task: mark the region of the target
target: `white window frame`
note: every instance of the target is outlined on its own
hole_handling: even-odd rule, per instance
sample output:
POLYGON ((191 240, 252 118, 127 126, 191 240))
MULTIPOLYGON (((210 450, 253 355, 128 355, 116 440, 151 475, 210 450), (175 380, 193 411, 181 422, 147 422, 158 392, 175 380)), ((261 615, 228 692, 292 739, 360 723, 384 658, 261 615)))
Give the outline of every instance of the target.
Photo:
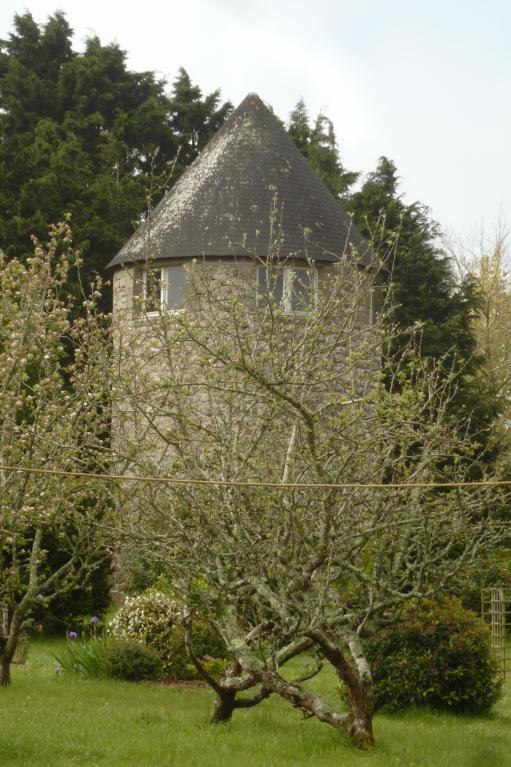
POLYGON ((369 300, 369 315, 368 320, 371 327, 376 324, 378 317, 382 307, 382 294, 383 288, 379 285, 372 285, 370 289, 369 300))
POLYGON ((292 304, 292 299, 293 295, 292 291, 294 278, 297 272, 303 271, 309 273, 311 296, 310 295, 311 303, 315 303, 317 292, 317 270, 311 267, 294 266, 284 267, 283 296, 283 307, 286 314, 298 316, 308 316, 309 310, 301 310, 293 309, 292 304))
MULTIPOLYGON (((184 272, 186 282, 186 274, 183 264, 172 264, 162 267, 156 268, 146 267, 143 271, 143 297, 144 315, 147 317, 155 317, 164 312, 170 314, 179 314, 184 311, 184 307, 169 309, 167 302, 167 287, 169 283, 169 272, 173 269, 181 267, 184 272), (146 311, 147 291, 147 276, 149 272, 160 272, 160 309, 156 310, 146 311)), ((184 304, 184 295, 183 302, 184 304)))
MULTIPOLYGON (((297 272, 304 271, 310 275, 310 283, 312 294, 312 301, 316 299, 318 284, 318 274, 316 269, 311 266, 272 266, 258 265, 256 273, 256 287, 258 302, 265 297, 259 291, 259 270, 263 269, 267 271, 272 269, 281 270, 283 274, 282 299, 279 306, 286 315, 301 316, 308 316, 309 311, 305 310, 297 310, 292 308, 292 289, 294 277, 297 272)), ((267 285, 269 280, 266 280, 267 285)))

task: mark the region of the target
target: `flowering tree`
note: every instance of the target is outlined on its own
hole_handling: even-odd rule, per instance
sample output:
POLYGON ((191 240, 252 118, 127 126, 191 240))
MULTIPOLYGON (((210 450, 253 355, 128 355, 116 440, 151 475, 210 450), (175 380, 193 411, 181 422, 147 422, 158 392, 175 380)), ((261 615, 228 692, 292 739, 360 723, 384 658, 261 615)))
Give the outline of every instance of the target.
POLYGON ((78 265, 78 257, 71 249, 70 232, 66 224, 52 227, 47 247, 35 241, 34 255, 26 262, 0 260, 0 603, 4 605, 0 636, 0 686, 8 685, 10 678, 10 666, 24 625, 35 605, 48 603, 58 595, 82 582, 104 553, 104 544, 97 526, 106 510, 107 491, 103 485, 79 477, 66 478, 37 470, 82 472, 101 469, 106 462, 105 444, 109 414, 107 404, 109 345, 104 319, 95 311, 100 285, 95 286, 90 296, 80 302, 72 300, 66 290, 66 280, 70 267, 78 265), (47 557, 51 547, 58 549, 58 557, 47 557))
POLYGON ((188 648, 192 661, 217 694, 213 721, 226 721, 236 708, 251 706, 273 694, 351 736, 361 748, 372 744, 373 702, 371 672, 364 651, 364 637, 390 621, 408 600, 443 590, 469 561, 498 538, 499 530, 484 490, 405 488, 416 483, 463 480, 472 460, 471 443, 448 416, 452 384, 433 369, 419 369, 401 378, 398 370, 382 384, 382 323, 389 324, 385 306, 376 311, 379 275, 343 258, 297 285, 300 274, 292 265, 256 259, 220 267, 202 262, 187 265, 188 291, 186 312, 133 317, 118 315, 116 324, 115 445, 119 462, 137 473, 172 479, 171 483, 127 481, 123 489, 124 528, 139 549, 158 559, 187 608, 188 648), (197 612, 208 615, 234 657, 232 668, 218 682, 207 673, 194 653, 190 627, 197 612), (332 706, 307 688, 306 682, 325 661, 332 665, 346 689, 349 712, 332 706), (301 677, 290 680, 281 669, 291 658, 307 651, 315 662, 301 677), (292 292, 282 298, 282 269, 295 270, 283 282, 292 292), (254 266, 263 270, 254 296, 254 266), (370 487, 391 481, 406 487, 370 487), (336 487, 349 481, 358 487, 336 487))
POLYGON ((489 392, 498 403, 504 422, 509 421, 511 416, 511 265, 509 249, 509 236, 505 225, 499 222, 491 236, 485 236, 484 231, 477 243, 452 239, 447 242, 452 259, 456 261, 461 279, 472 279, 476 283, 479 302, 479 310, 472 319, 477 351, 481 358, 481 373, 485 380, 489 392))

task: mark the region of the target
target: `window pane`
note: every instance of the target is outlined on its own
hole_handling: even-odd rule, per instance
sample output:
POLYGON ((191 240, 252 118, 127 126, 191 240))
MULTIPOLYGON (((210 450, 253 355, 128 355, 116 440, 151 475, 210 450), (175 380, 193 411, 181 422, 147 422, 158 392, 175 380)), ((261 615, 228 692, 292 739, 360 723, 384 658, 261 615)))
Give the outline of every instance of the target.
POLYGON ((283 298, 283 285, 284 277, 282 269, 269 267, 260 266, 257 268, 258 290, 258 296, 262 297, 271 298, 276 304, 281 305, 283 298))
POLYGON ((162 271, 162 298, 166 306, 170 311, 182 309, 184 305, 186 274, 183 265, 177 265, 168 267, 162 271))
POLYGON ((147 269, 145 276, 145 312, 159 312, 161 305, 161 269, 147 269))
POLYGON ((290 307, 292 312, 305 312, 309 310, 311 301, 313 296, 312 292, 313 282, 313 275, 311 270, 303 268, 292 268, 290 299, 290 307))

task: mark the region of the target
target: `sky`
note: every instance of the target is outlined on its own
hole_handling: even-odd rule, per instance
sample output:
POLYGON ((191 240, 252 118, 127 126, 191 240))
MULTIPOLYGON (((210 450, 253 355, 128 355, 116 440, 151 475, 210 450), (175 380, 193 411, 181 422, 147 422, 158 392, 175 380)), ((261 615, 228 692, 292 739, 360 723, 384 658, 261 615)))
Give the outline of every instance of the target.
POLYGON ((135 70, 154 70, 171 83, 181 65, 205 93, 221 87, 222 96, 237 105, 248 92, 257 92, 283 120, 302 96, 312 117, 322 110, 334 123, 343 162, 347 169, 370 173, 381 154, 392 158, 397 166, 406 200, 425 202, 445 230, 461 237, 477 236, 482 227, 490 232, 498 220, 511 222, 511 44, 511 3, 507 0, 384 0, 159 0, 108 2, 97 0, 31 0, 27 3, 3 0, 0 7, 0 39, 11 31, 14 14, 30 10, 38 24, 58 8, 62 8, 75 32, 75 48, 81 49, 87 37, 96 33, 104 43, 115 41, 128 52, 128 65, 135 70))

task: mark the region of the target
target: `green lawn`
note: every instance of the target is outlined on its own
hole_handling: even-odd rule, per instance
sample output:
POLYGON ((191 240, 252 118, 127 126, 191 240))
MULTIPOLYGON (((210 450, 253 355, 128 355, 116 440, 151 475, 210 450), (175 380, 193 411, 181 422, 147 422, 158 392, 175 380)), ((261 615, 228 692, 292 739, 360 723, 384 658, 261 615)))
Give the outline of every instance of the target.
MULTIPOLYGON (((33 644, 27 666, 14 668, 12 687, 0 691, 0 764, 15 767, 97 767, 316 767, 367 767, 511 767, 511 683, 507 684, 507 694, 490 717, 469 718, 416 712, 399 716, 377 716, 375 721, 376 749, 369 753, 358 753, 343 737, 332 729, 313 720, 303 720, 301 714, 277 699, 270 699, 252 711, 237 711, 231 724, 213 728, 207 723, 213 699, 209 691, 200 689, 185 690, 116 682, 82 681, 53 673, 56 665, 51 653, 60 645, 49 642, 33 644)), ((335 694, 335 682, 329 674, 315 682, 331 696, 335 694)))

